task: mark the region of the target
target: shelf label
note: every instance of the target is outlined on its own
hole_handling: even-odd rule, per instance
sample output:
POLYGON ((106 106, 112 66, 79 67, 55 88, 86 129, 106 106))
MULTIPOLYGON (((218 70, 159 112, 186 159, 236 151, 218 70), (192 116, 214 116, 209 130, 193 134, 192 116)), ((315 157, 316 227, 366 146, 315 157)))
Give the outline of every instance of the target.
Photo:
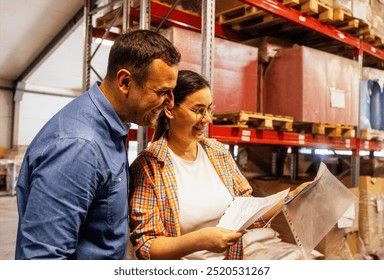
POLYGON ((345 34, 344 34, 340 32, 337 33, 337 34, 339 38, 344 39, 346 38, 345 34))
POLYGON ((248 141, 246 142, 250 141, 251 131, 247 130, 242 130, 242 134, 241 139, 243 141, 248 141))
POLYGON ((305 135, 303 135, 299 134, 298 137, 298 141, 300 145, 304 145, 305 143, 305 135))
POLYGON ((247 130, 243 130, 242 132, 242 136, 251 136, 251 131, 247 130))
POLYGON ((306 17, 302 16, 299 16, 299 21, 306 22, 306 17))
POLYGON ((331 107, 338 108, 344 108, 346 107, 345 104, 346 103, 345 98, 345 91, 340 89, 332 88, 330 88, 330 95, 331 103, 331 107))
POLYGON ((369 150, 369 141, 364 141, 364 148, 365 150, 369 150))
POLYGON ((345 139, 345 147, 349 149, 351 147, 350 143, 350 139, 345 139))

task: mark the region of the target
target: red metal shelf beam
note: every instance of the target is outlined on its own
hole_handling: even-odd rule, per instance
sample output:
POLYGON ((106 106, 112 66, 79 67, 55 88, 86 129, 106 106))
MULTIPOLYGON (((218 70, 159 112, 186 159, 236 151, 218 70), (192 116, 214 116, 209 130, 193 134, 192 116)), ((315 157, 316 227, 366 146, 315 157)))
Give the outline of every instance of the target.
MULTIPOLYGON (((127 141, 137 141, 137 129, 129 129, 129 131, 127 141)), ((154 132, 154 129, 152 128, 148 128, 148 135, 147 135, 149 140, 151 140, 153 136, 154 132)))
MULTIPOLYGON (((384 142, 373 140, 363 140, 355 138, 330 137, 323 135, 302 134, 293 132, 286 132, 270 130, 262 130, 214 125, 210 124, 209 129, 209 137, 214 138, 221 142, 236 145, 244 143, 291 146, 326 148, 330 148, 344 150, 359 150, 380 151, 384 149, 384 142)), ((130 129, 127 141, 137 141, 137 129, 130 129)), ((152 139, 154 128, 148 128, 148 138, 152 139)))
MULTIPOLYGON (((188 13, 175 9, 169 16, 167 20, 164 24, 166 26, 173 26, 200 31, 202 26, 202 21, 201 17, 190 13, 188 13)), ((155 2, 151 2, 151 22, 154 23, 160 24, 162 20, 168 12, 170 8, 169 6, 155 2)), ((215 26, 215 35, 223 37, 237 38, 238 37, 237 33, 216 23, 215 26)), ((139 21, 140 17, 140 10, 136 8, 132 7, 131 10, 131 20, 139 21)), ((105 31, 101 29, 94 28, 93 33, 93 37, 100 38, 102 37, 105 31)), ((118 34, 110 32, 108 39, 113 40, 118 36, 118 34)))
POLYGON ((380 50, 365 42, 360 43, 360 39, 353 36, 345 32, 339 30, 333 26, 322 23, 315 18, 306 15, 297 10, 286 6, 279 2, 275 0, 240 0, 240 1, 250 5, 255 6, 262 9, 308 28, 330 37, 344 43, 352 46, 358 49, 362 49, 363 51, 372 55, 380 59, 384 59, 384 51, 380 50))
MULTIPOLYGON (((356 48, 372 55, 380 59, 384 59, 384 51, 375 47, 364 41, 360 42, 360 39, 339 30, 331 25, 323 24, 315 18, 306 15, 295 9, 285 6, 281 3, 275 0, 239 0, 242 2, 262 9, 313 30, 356 48)), ((183 28, 201 30, 201 17, 175 9, 170 15, 168 19, 164 24, 168 26, 177 26, 183 28)), ((169 9, 169 6, 155 2, 151 2, 151 21, 155 23, 160 23, 162 19, 167 13, 169 9)), ((218 36, 235 38, 239 36, 234 32, 216 23, 215 26, 215 35, 218 36)), ((140 17, 140 11, 135 8, 131 8, 131 18, 138 21, 140 17)), ((100 37, 99 30, 94 30, 94 37, 100 37)), ((118 35, 116 34, 111 34, 112 39, 118 35)))
POLYGON ((384 143, 379 141, 373 140, 361 140, 357 142, 358 146, 358 150, 379 151, 380 151, 384 149, 384 143))
POLYGON ((290 146, 328 148, 350 150, 357 148, 357 138, 330 137, 323 135, 302 134, 293 132, 286 132, 271 130, 260 130, 249 128, 230 127, 214 125, 210 124, 209 129, 209 134, 211 138, 214 138, 221 142, 232 144, 239 144, 244 143, 279 145, 290 146))
MULTIPOLYGON (((175 9, 169 16, 165 24, 169 26, 169 25, 181 27, 190 27, 195 28, 201 30, 201 17, 191 14, 175 9)), ((170 8, 169 6, 155 2, 151 2, 151 21, 156 23, 160 23, 163 18, 168 12, 170 8)), ((131 8, 131 15, 134 19, 139 20, 140 16, 140 9, 131 8)))
MULTIPOLYGON (((202 19, 200 16, 189 13, 179 10, 175 9, 169 16, 167 21, 164 23, 168 26, 176 26, 189 29, 193 28, 201 32, 202 24, 202 19)), ((167 5, 151 1, 151 21, 153 22, 160 23, 169 10, 171 8, 167 5)), ((215 23, 215 35, 218 36, 235 38, 239 36, 233 31, 229 29, 224 27, 217 23, 215 23)), ((139 18, 140 14, 140 10, 132 11, 132 16, 139 18)))

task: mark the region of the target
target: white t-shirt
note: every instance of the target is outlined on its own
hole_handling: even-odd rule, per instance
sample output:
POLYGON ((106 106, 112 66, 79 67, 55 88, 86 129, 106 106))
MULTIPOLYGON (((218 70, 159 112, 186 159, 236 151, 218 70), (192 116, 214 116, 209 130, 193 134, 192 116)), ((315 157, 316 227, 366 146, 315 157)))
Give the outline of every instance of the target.
MULTIPOLYGON (((178 189, 178 196, 180 211, 181 234, 185 234, 199 229, 205 227, 216 226, 227 208, 233 199, 230 193, 225 186, 218 175, 203 148, 198 143, 198 151, 196 161, 187 161, 179 157, 169 149, 173 161, 178 189)), ((207 251, 199 251, 184 257, 186 259, 225 259, 225 252, 221 253, 215 253, 207 251)))

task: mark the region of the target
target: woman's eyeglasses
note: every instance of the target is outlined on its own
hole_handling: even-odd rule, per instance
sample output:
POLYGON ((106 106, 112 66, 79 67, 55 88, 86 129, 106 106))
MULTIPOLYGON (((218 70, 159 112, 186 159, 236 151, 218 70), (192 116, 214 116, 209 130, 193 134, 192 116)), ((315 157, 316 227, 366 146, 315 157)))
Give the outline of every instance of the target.
POLYGON ((197 109, 185 107, 185 106, 179 103, 176 104, 176 105, 186 110, 188 110, 196 114, 196 121, 199 121, 202 120, 207 114, 211 120, 212 119, 214 114, 214 106, 211 106, 207 108, 205 107, 201 107, 197 109))

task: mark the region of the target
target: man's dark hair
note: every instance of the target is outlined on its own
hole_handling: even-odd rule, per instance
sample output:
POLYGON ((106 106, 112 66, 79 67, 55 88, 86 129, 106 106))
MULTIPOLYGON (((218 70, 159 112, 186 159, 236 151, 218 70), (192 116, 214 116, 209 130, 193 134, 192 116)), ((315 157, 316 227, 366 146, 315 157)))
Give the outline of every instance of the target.
POLYGON ((110 51, 106 79, 111 81, 116 77, 116 73, 121 69, 126 69, 131 72, 132 75, 136 82, 141 86, 145 83, 148 73, 148 67, 153 60, 157 59, 161 59, 169 65, 177 65, 180 61, 181 56, 177 49, 173 46, 171 42, 161 35, 155 32, 148 30, 138 30, 120 35, 115 41, 110 51))

